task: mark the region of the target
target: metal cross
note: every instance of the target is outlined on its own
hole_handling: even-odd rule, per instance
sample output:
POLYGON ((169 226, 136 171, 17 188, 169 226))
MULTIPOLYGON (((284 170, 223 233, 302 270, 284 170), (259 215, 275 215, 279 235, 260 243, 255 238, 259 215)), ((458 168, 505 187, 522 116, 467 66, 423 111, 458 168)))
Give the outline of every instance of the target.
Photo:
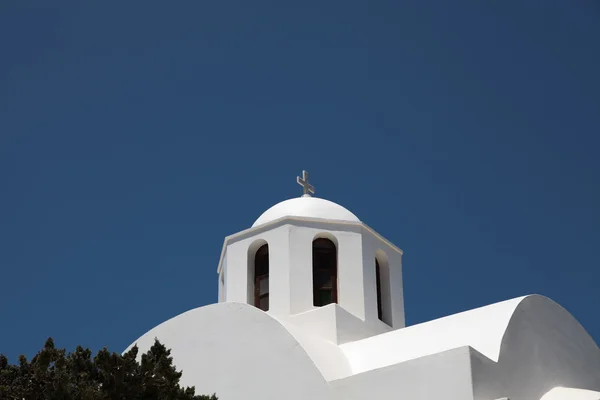
POLYGON ((309 197, 312 195, 310 194, 315 194, 315 188, 308 181, 308 175, 307 171, 302 170, 302 178, 298 177, 297 178, 297 183, 301 186, 303 187, 303 197, 309 197))

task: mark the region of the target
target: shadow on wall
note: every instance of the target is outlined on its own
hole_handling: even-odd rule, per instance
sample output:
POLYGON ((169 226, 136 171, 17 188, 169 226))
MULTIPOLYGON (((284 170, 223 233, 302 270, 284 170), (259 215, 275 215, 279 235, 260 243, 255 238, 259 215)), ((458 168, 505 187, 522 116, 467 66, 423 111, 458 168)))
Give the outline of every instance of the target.
MULTIPOLYGON (((503 337, 498 363, 484 363, 479 370, 474 368, 474 386, 477 390, 475 398, 496 398, 507 395, 512 400, 540 399, 556 387, 579 388, 587 388, 593 391, 600 390, 600 350, 591 337, 573 316, 562 307, 548 298, 536 294, 524 298, 515 309, 503 337), (509 393, 505 392, 506 388, 511 388, 509 393)), ((569 393, 575 395, 584 396, 573 388, 569 393)), ((568 392, 557 390, 554 395, 568 392)), ((552 395, 544 400, 553 399, 552 395)))

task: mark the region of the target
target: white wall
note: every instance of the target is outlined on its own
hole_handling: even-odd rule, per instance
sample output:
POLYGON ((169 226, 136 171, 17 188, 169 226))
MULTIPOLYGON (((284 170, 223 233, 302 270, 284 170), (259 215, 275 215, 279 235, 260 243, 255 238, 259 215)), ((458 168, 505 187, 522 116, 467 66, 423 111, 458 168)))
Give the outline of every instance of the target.
POLYGON ((227 267, 224 300, 229 301, 252 303, 251 291, 252 283, 247 269, 248 263, 252 263, 251 255, 255 249, 249 253, 248 249, 258 242, 265 242, 269 244, 270 264, 270 306, 269 313, 279 316, 290 316, 316 309, 313 305, 312 280, 312 242, 317 237, 328 237, 336 244, 338 251, 338 304, 345 310, 356 317, 370 324, 379 324, 377 316, 377 301, 375 275, 375 260, 376 252, 382 253, 389 264, 389 290, 383 294, 391 298, 386 312, 396 328, 404 326, 401 254, 382 239, 372 233, 360 223, 341 223, 333 221, 285 219, 277 222, 245 231, 226 240, 221 268, 227 267))
POLYGON ((226 289, 225 282, 225 276, 227 268, 226 267, 227 261, 226 254, 225 256, 222 263, 223 267, 221 271, 218 274, 219 283, 218 284, 218 302, 224 302, 226 298, 225 287, 226 289))
POLYGON ((380 265, 382 273, 382 294, 384 319, 392 322, 390 326, 396 329, 405 327, 405 321, 402 269, 402 254, 390 246, 383 240, 366 229, 362 233, 363 263, 364 286, 365 300, 366 320, 371 321, 378 320, 375 260, 376 256, 381 260, 380 265))
POLYGON ((289 291, 290 284, 289 269, 289 225, 281 225, 270 230, 260 231, 253 235, 228 244, 225 252, 226 262, 225 290, 226 294, 224 301, 248 303, 253 299, 252 289, 253 285, 253 277, 249 276, 248 269, 249 262, 253 262, 253 255, 250 249, 257 250, 265 241, 269 246, 269 312, 276 314, 289 314, 289 304, 290 300, 289 291))
POLYGON ((558 387, 551 390, 543 396, 540 400, 600 400, 600 392, 573 388, 558 387))
POLYGON ((317 336, 337 345, 362 339, 390 331, 392 328, 378 320, 369 322, 363 321, 347 311, 337 304, 331 304, 313 309, 306 312, 286 317, 280 316, 276 317, 287 327, 294 326, 302 329, 308 334, 317 336))
MULTIPOLYGON (((392 314, 393 326, 396 329, 405 327, 405 313, 403 289, 402 260, 402 254, 392 251, 388 246, 386 253, 388 257, 391 291, 392 305, 391 303, 392 311, 391 309, 392 314)), ((386 250, 383 241, 378 243, 386 250)))
POLYGON ((135 342, 139 348, 139 356, 146 352, 157 338, 170 349, 176 368, 183 371, 181 386, 195 386, 197 394, 216 393, 221 400, 272 399, 306 400, 386 399, 406 398, 416 400, 432 400, 442 398, 450 400, 472 400, 467 347, 352 376, 348 362, 339 348, 330 342, 306 335, 304 330, 285 327, 267 313, 242 303, 219 303, 189 311, 169 320, 149 331, 135 342))
POLYGON ((353 370, 357 373, 383 367, 464 346, 471 346, 491 359, 497 360, 500 352, 501 342, 504 333, 515 310, 522 298, 507 301, 453 315, 435 320, 397 330, 355 342, 345 344, 341 346, 351 363, 353 370))
POLYGON ((515 309, 502 339, 498 363, 474 363, 473 376, 477 399, 486 399, 506 396, 513 400, 522 400, 539 399, 546 393, 555 387, 560 386, 600 391, 600 349, 581 325, 562 307, 544 296, 527 296, 521 300, 515 309))
MULTIPOLYGON (((199 394, 217 392, 221 399, 272 398, 301 399, 384 399, 407 398, 415 400, 430 400, 442 398, 452 400, 488 400, 508 397, 512 400, 538 400, 559 386, 600 392, 600 350, 589 335, 569 313, 557 304, 542 296, 526 296, 419 325, 336 346, 355 335, 374 335, 375 331, 368 331, 369 325, 335 304, 294 316, 277 319, 247 304, 221 303, 196 309, 180 315, 154 328, 137 341, 143 354, 150 347, 156 337, 172 350, 175 365, 184 371, 182 385, 197 385, 199 394), (478 346, 482 353, 469 346, 478 346)), ((564 392, 586 399, 590 393, 573 389, 551 392, 550 400, 564 392)))
MULTIPOLYGON (((140 356, 147 351, 157 337, 171 352, 176 368, 183 371, 181 386, 196 386, 196 394, 211 394, 216 392, 220 400, 264 399, 317 400, 331 399, 330 387, 298 341, 277 321, 265 313, 249 305, 237 303, 219 303, 189 311, 165 322, 148 332, 136 341, 140 350, 140 356)), ((325 342, 321 347, 321 353, 327 347, 325 342)))
POLYGON ((332 388, 335 389, 336 400, 362 400, 366 399, 389 400, 405 399, 410 400, 473 400, 468 346, 456 349, 409 361, 404 363, 370 371, 341 380, 332 382, 332 388))
POLYGON ((290 227, 289 255, 290 267, 290 300, 291 306, 289 314, 297 314, 318 308, 313 305, 312 270, 312 243, 316 237, 325 237, 330 239, 336 244, 338 252, 338 304, 360 318, 364 320, 364 296, 362 292, 362 252, 360 227, 353 225, 345 225, 323 222, 294 222, 290 227))

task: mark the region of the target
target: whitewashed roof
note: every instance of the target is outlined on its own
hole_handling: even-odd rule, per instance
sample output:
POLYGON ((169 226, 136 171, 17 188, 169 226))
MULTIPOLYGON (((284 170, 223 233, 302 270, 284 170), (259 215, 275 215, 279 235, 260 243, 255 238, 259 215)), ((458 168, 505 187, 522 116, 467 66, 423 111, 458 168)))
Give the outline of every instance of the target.
POLYGON ((254 223, 251 227, 254 227, 271 222, 283 217, 300 217, 317 218, 331 220, 336 220, 350 222, 360 222, 357 216, 342 206, 325 199, 307 196, 290 199, 281 202, 273 206, 263 213, 254 223))
POLYGON ((498 362, 503 336, 516 309, 525 297, 520 297, 452 315, 442 318, 367 338, 359 341, 344 344, 340 346, 349 360, 354 374, 396 364, 421 357, 438 353, 464 346, 470 346, 492 360, 498 362))

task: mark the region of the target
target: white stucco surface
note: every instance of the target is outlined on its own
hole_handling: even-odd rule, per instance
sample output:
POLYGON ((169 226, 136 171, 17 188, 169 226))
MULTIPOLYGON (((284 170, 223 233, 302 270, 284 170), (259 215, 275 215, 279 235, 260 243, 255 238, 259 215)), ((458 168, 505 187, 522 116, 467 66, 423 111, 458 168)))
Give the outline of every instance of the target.
POLYGON ((342 309, 370 326, 381 324, 377 316, 377 307, 375 271, 375 260, 378 255, 386 265, 384 300, 388 316, 388 325, 397 328, 405 327, 402 276, 402 252, 366 227, 361 223, 348 223, 332 220, 285 218, 268 225, 268 229, 252 228, 225 240, 219 272, 225 281, 218 301, 253 303, 253 257, 256 249, 265 243, 269 246, 269 276, 270 298, 269 313, 279 317, 292 316, 319 309, 313 305, 312 280, 312 244, 316 237, 325 237, 333 241, 337 249, 338 271, 337 281, 338 303, 342 309))
POLYGON ((303 217, 316 218, 354 222, 360 222, 360 220, 351 212, 345 208, 333 202, 321 198, 311 197, 300 197, 286 200, 279 203, 273 206, 266 211, 256 220, 252 226, 255 227, 278 219, 284 217, 303 217))
MULTIPOLYGON (((474 400, 470 366, 469 361, 470 352, 468 347, 464 347, 420 358, 351 376, 345 379, 329 382, 334 391, 334 399, 338 400, 425 400, 474 400)), ((493 400, 491 399, 476 399, 480 400, 493 400)))
POLYGON ((275 319, 252 306, 238 303, 219 303, 191 310, 167 321, 148 332, 135 342, 142 352, 146 352, 157 338, 170 349, 176 367, 184 372, 181 381, 182 386, 195 386, 198 393, 218 393, 219 399, 330 399, 329 387, 302 345, 275 319))
POLYGON ((282 202, 268 210, 250 228, 225 238, 218 269, 218 303, 188 311, 155 327, 136 341, 142 353, 148 350, 156 337, 170 349, 176 366, 183 371, 182 384, 195 386, 198 393, 216 393, 221 400, 245 400, 250 398, 303 400, 307 399, 356 400, 362 399, 459 400, 600 400, 600 349, 583 327, 562 307, 546 297, 535 295, 521 297, 474 309, 405 328, 402 268, 402 251, 363 223, 345 208, 323 199, 303 197, 282 202), (319 307, 313 305, 312 242, 321 237, 330 239, 337 249, 337 303, 319 307), (263 244, 269 245, 269 308, 266 313, 254 307, 254 253, 263 244), (377 295, 376 259, 380 266, 380 296, 377 295), (378 300, 382 307, 381 319, 378 313, 378 300))
POLYGON ((515 309, 502 338, 500 353, 497 363, 478 358, 471 360, 475 394, 480 398, 499 398, 505 396, 513 400, 539 399, 549 391, 558 386, 600 391, 600 350, 592 338, 570 313, 562 307, 546 297, 534 295, 523 298, 515 309))
POLYGON ((492 360, 497 361, 500 353, 502 339, 515 310, 524 297, 510 300, 456 314, 424 323, 349 343, 340 346, 350 361, 354 373, 358 373, 453 349, 464 346, 469 346, 477 350, 492 360))
POLYGON ((600 400, 600 392, 588 390, 573 388, 558 387, 553 389, 543 396, 540 400, 600 400))
POLYGON ((600 350, 589 335, 569 313, 553 301, 543 296, 531 295, 502 302, 360 340, 340 345, 348 358, 354 375, 466 346, 470 347, 490 361, 481 366, 473 367, 473 376, 477 398, 498 398, 508 394, 511 399, 538 399, 548 390, 561 384, 592 389, 600 389, 600 350))
MULTIPOLYGON (((446 399, 462 399, 485 400, 507 397, 513 400, 598 400, 594 395, 600 388, 600 350, 588 334, 566 310, 545 297, 534 295, 514 299, 421 324, 385 333, 363 332, 368 338, 338 345, 340 327, 332 323, 339 305, 331 305, 295 318, 276 318, 247 304, 235 303, 221 303, 192 310, 170 320, 151 330, 136 341, 142 352, 147 351, 156 337, 171 348, 176 366, 184 371, 182 384, 195 386, 200 393, 218 392, 222 399, 241 399, 245 396, 284 396, 289 399, 303 399, 307 396, 326 399, 340 399, 392 398, 399 393, 411 393, 411 399, 433 400, 444 394, 446 399), (263 374, 274 377, 271 382, 263 374), (564 385, 574 389, 556 388, 564 385), (235 387, 230 387, 235 376, 235 387)), ((343 328, 362 332, 354 324, 343 328)))

